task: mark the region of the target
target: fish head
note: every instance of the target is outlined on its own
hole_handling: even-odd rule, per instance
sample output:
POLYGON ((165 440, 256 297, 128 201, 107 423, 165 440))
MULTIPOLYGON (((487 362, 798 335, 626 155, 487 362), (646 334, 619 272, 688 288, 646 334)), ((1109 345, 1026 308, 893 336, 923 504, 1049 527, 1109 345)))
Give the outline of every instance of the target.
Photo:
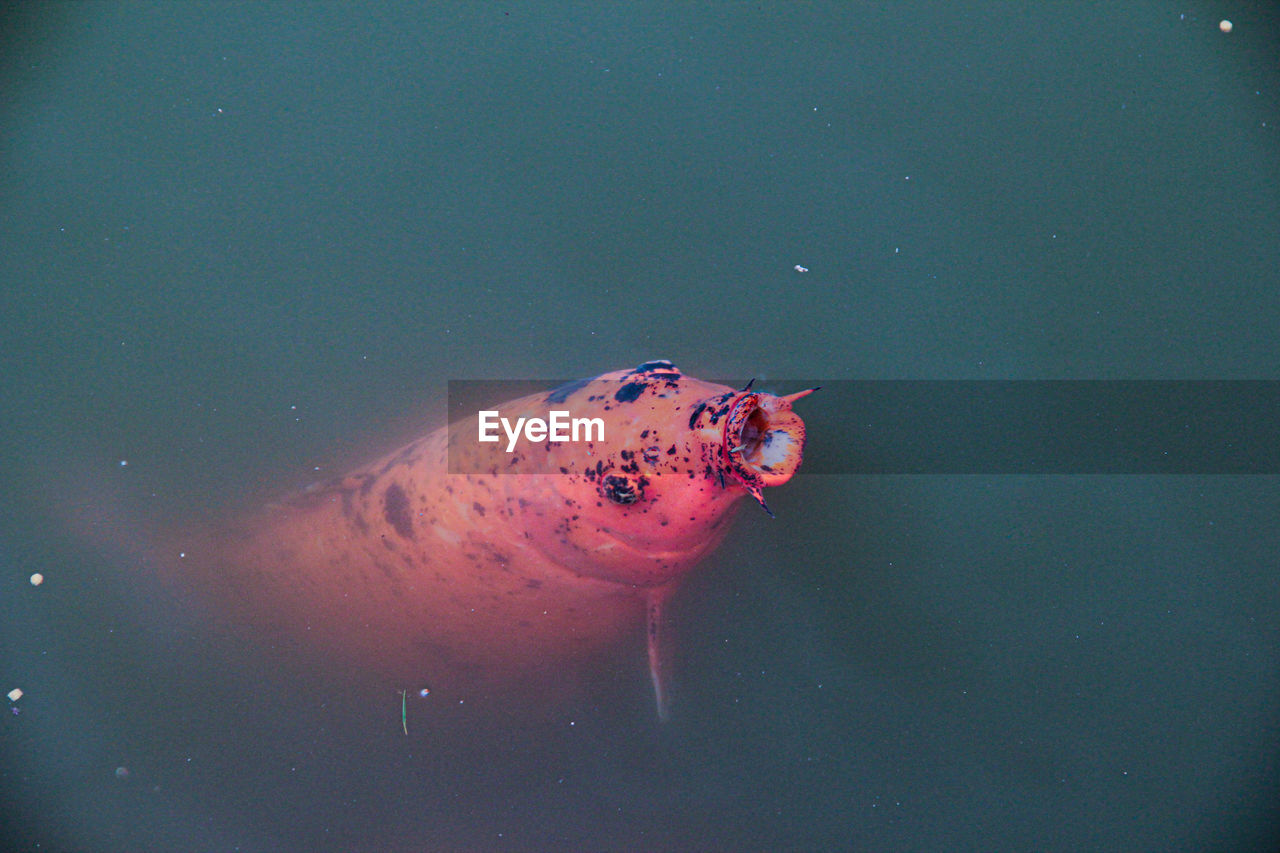
POLYGON ((529 529, 544 552, 579 574, 639 586, 660 586, 687 572, 721 541, 740 499, 750 494, 767 511, 763 490, 787 482, 802 464, 806 427, 791 405, 811 391, 785 396, 732 388, 687 377, 665 360, 575 383, 573 391, 558 398, 578 417, 599 417, 604 423, 604 440, 545 448, 544 461, 560 474, 543 475, 542 499, 525 505, 529 529))

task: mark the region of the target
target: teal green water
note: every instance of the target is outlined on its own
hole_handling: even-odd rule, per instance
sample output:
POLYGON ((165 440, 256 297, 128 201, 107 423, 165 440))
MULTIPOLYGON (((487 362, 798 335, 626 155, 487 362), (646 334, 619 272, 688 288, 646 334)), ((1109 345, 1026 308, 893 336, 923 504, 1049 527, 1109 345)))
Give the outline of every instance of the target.
POLYGON ((3 721, 4 830, 20 848, 184 849, 489 848, 1247 849, 1274 845, 1280 711, 1280 481, 1261 477, 799 477, 769 497, 776 521, 749 512, 674 605, 681 652, 676 718, 660 731, 646 714, 643 678, 633 704, 590 706, 555 736, 458 745, 399 735, 399 697, 336 696, 253 667, 253 650, 177 615, 199 605, 131 583, 129 561, 156 530, 254 502, 358 463, 437 423, 448 379, 582 377, 667 357, 692 376, 801 380, 900 378, 1279 378, 1280 180, 1275 15, 1264 5, 1071 4, 581 5, 36 5, 6 16, 0 53, 3 489, 0 513, 1 688, 26 691, 3 721))

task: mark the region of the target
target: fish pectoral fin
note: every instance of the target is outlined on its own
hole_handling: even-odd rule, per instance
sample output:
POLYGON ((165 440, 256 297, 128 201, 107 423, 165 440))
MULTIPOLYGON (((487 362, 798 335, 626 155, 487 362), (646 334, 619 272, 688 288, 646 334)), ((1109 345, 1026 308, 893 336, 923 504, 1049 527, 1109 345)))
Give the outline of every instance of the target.
POLYGON ((670 657, 666 635, 665 614, 665 604, 670 595, 670 589, 666 587, 657 587, 649 589, 647 597, 647 627, 646 632, 649 669, 655 697, 657 714, 660 722, 666 722, 669 718, 669 683, 670 657))

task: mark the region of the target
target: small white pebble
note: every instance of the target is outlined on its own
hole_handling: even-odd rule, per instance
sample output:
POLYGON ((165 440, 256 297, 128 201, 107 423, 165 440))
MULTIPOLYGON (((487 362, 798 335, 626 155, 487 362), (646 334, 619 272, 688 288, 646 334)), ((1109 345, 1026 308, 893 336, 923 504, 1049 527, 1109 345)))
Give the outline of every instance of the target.
POLYGON ((44 580, 44 576, 40 573, 36 572, 30 576, 30 583, 34 586, 38 586, 42 584, 44 580))

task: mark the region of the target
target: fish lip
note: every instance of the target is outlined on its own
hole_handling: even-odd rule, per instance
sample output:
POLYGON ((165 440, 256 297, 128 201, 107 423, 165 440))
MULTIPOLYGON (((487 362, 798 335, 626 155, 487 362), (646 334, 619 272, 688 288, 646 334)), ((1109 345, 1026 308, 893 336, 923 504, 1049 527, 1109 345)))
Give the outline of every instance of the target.
POLYGON ((754 494, 761 488, 784 484, 794 475, 802 462, 806 431, 803 421, 792 409, 792 402, 812 392, 805 391, 785 397, 764 393, 740 392, 731 402, 723 433, 723 450, 730 472, 754 494))

